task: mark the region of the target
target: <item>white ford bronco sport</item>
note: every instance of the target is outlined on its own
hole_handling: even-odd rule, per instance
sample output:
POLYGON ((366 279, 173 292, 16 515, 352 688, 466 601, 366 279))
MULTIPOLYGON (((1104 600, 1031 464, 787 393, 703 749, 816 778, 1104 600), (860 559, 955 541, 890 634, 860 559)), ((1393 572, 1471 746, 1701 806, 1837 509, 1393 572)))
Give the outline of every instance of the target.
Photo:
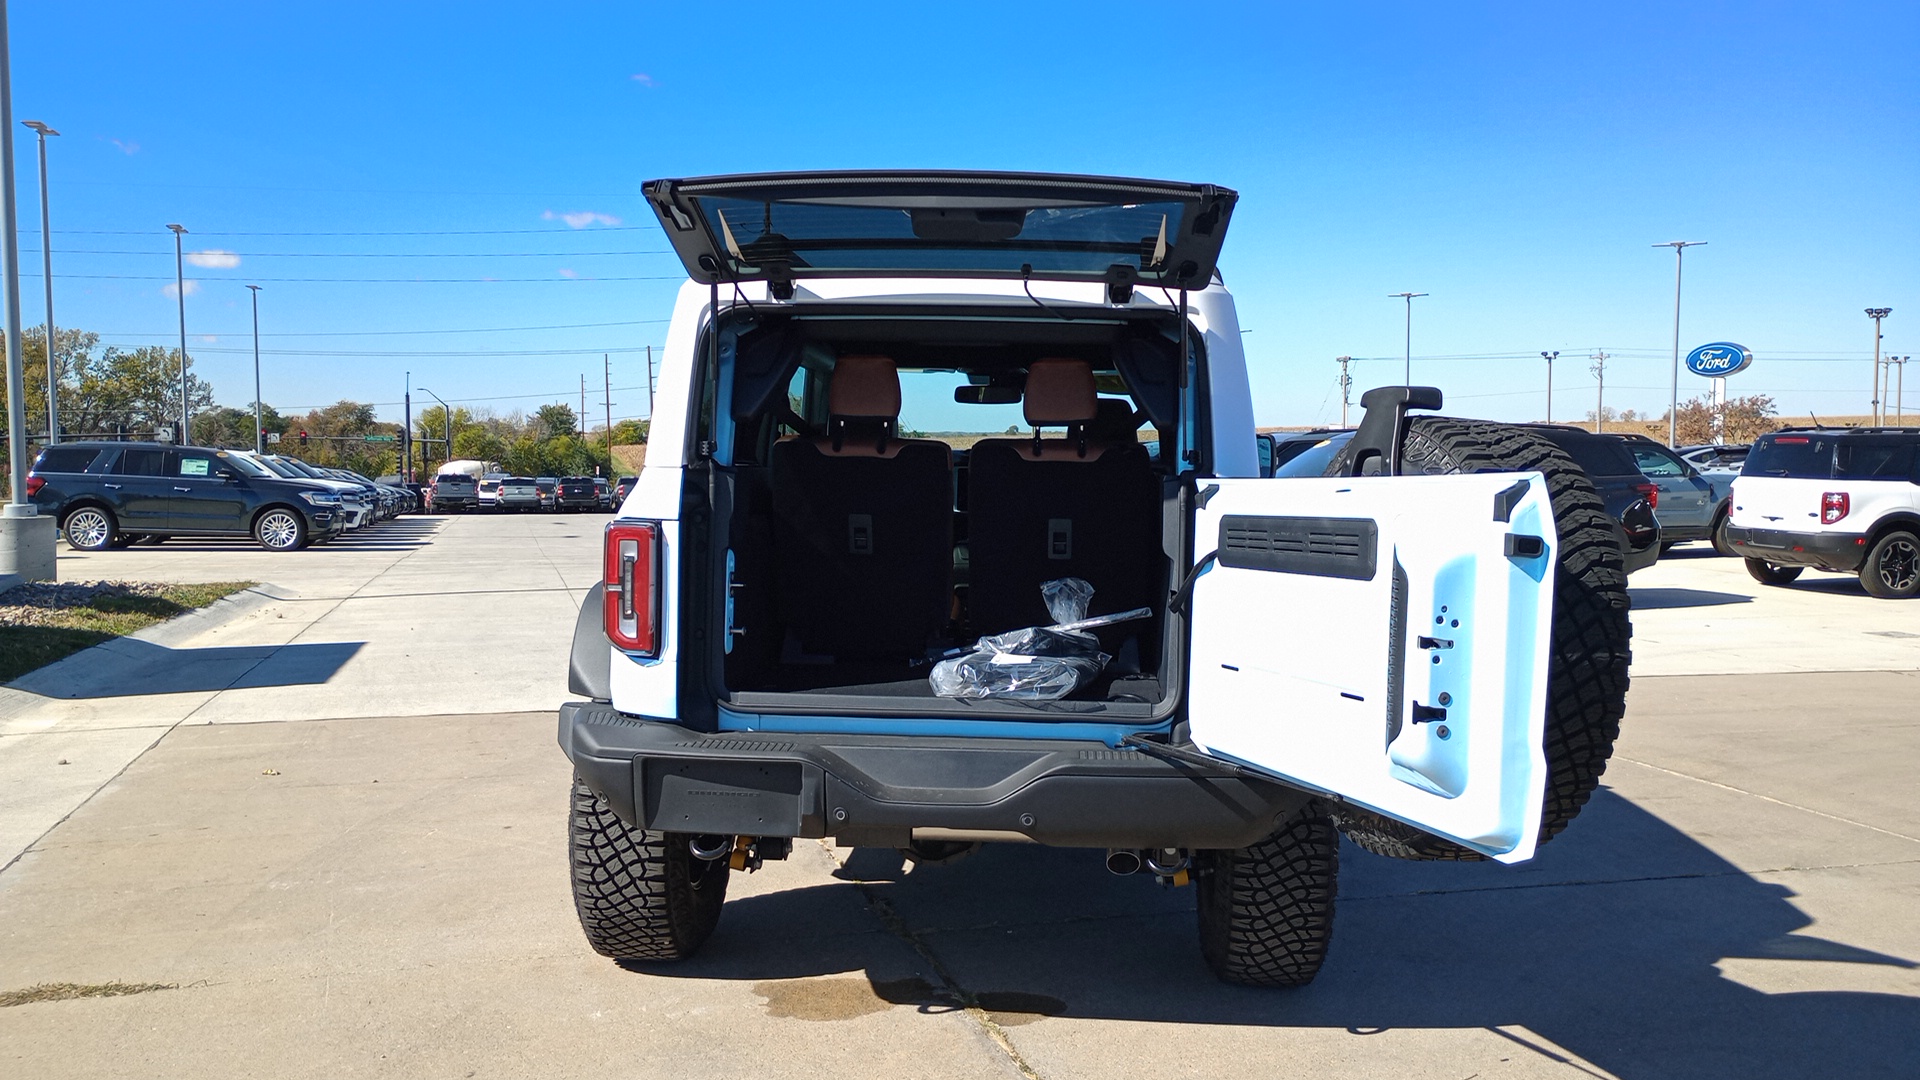
MULTIPOLYGON (((1202 956, 1222 979, 1261 986, 1307 983, 1326 955, 1341 832, 1367 850, 1399 858, 1524 861, 1580 812, 1605 766, 1622 715, 1629 657, 1625 577, 1613 526, 1581 469, 1535 433, 1492 423, 1406 414, 1441 404, 1434 388, 1386 387, 1368 393, 1364 424, 1324 478, 1261 479, 1246 367, 1233 301, 1214 269, 1237 195, 1212 185, 1037 174, 900 172, 756 175, 649 182, 644 191, 690 275, 673 311, 646 467, 605 534, 604 575, 579 616, 559 739, 574 768, 569 844, 577 912, 592 947, 615 959, 674 960, 691 956, 717 926, 730 873, 788 855, 795 837, 892 848, 938 862, 990 841, 1107 849, 1109 868, 1195 886, 1202 956), (1047 695, 935 680, 982 636, 1076 641, 1092 672, 1047 695), (1062 627, 1046 602, 1064 580, 1092 587, 1089 616, 1124 616, 1080 631, 1062 627), (963 437, 913 419, 986 409, 963 437)), ((972 657, 1003 674, 1051 659, 1001 639, 972 657)))
POLYGON ((1920 430, 1893 428, 1808 428, 1788 428, 1757 439, 1733 485, 1726 534, 1732 552, 1745 557, 1748 570, 1757 581, 1775 586, 1791 583, 1808 567, 1839 573, 1857 573, 1867 593, 1881 598, 1910 598, 1920 595, 1920 430))

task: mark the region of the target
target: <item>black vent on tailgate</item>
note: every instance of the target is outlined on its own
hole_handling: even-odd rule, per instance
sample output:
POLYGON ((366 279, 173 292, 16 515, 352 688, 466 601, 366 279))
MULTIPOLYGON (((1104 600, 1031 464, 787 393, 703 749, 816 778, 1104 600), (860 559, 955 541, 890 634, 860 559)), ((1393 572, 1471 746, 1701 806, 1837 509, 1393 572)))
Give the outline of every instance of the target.
POLYGON ((1218 561, 1222 566, 1319 576, 1371 580, 1376 570, 1378 527, 1372 519, 1230 515, 1221 520, 1218 543, 1218 561))

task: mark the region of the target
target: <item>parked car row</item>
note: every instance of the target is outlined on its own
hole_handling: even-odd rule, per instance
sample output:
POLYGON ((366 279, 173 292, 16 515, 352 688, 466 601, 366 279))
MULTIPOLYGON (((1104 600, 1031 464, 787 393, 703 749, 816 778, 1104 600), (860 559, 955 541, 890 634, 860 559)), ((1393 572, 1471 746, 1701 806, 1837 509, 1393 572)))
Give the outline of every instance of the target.
POLYGON ((28 475, 26 491, 40 513, 54 517, 71 547, 92 552, 137 543, 160 543, 174 536, 250 536, 269 551, 295 550, 420 508, 417 496, 405 488, 382 484, 351 471, 318 467, 294 457, 151 442, 80 441, 43 448, 28 475))
POLYGON ((446 473, 438 476, 426 490, 428 508, 436 512, 498 511, 502 512, 611 510, 623 500, 636 481, 633 476, 620 477, 617 482, 604 477, 529 477, 493 474, 477 478, 466 473, 446 473))

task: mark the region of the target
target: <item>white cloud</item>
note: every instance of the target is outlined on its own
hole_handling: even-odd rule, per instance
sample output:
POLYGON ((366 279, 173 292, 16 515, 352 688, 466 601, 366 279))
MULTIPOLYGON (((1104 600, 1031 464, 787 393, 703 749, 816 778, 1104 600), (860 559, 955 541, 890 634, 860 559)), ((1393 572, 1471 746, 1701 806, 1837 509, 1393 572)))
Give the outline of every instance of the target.
POLYGON ((111 143, 125 154, 130 156, 138 153, 140 147, 138 143, 130 140, 108 139, 111 143))
POLYGON ((199 335, 194 339, 201 343, 206 344, 216 344, 219 340, 218 335, 199 335))
POLYGON ((568 268, 560 268, 557 273, 562 277, 569 279, 574 279, 579 276, 575 270, 568 268))
POLYGON ((232 269, 239 266, 242 258, 235 252, 214 249, 185 253, 185 261, 189 264, 204 268, 232 269))
POLYGON ((548 210, 542 213, 543 220, 561 220, 573 229, 582 229, 591 225, 616 226, 621 225, 621 219, 613 215, 589 211, 579 211, 558 213, 548 210))
POLYGON ((651 88, 656 85, 655 80, 649 75, 645 73, 636 73, 631 76, 631 80, 646 87, 651 88))
MULTIPOLYGON (((177 298, 180 294, 175 284, 169 282, 161 290, 164 296, 168 298, 177 298)), ((200 288, 200 284, 197 280, 185 280, 185 294, 189 296, 196 294, 200 288)))

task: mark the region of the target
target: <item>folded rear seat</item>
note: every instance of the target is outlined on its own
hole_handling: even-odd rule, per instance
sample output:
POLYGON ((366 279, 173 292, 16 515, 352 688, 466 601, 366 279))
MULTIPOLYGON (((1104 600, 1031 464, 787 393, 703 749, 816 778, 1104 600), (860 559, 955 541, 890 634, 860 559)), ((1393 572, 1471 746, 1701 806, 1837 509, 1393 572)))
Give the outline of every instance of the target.
MULTIPOLYGON (((1104 404, 1110 413, 1125 404, 1098 402, 1091 365, 1078 359, 1037 359, 1030 367, 1024 398, 1025 419, 1036 430, 1033 439, 986 439, 973 446, 969 460, 970 617, 974 633, 989 634, 1052 622, 1039 588, 1044 581, 1064 577, 1082 577, 1095 588, 1092 615, 1144 606, 1160 609, 1166 597, 1165 562, 1161 549, 1160 487, 1145 447, 1135 442, 1126 423, 1095 424, 1104 404), (1042 438, 1042 427, 1065 427, 1065 438, 1042 438)), ((1139 635, 1144 663, 1153 663, 1153 621, 1121 625, 1102 635, 1108 643, 1139 635)))
POLYGON ((779 617, 788 635, 786 658, 811 661, 916 659, 944 640, 951 602, 953 487, 951 448, 939 441, 896 437, 901 395, 896 365, 884 356, 844 356, 837 361, 829 385, 829 423, 826 435, 776 443, 770 461, 775 548, 772 553, 779 617))

